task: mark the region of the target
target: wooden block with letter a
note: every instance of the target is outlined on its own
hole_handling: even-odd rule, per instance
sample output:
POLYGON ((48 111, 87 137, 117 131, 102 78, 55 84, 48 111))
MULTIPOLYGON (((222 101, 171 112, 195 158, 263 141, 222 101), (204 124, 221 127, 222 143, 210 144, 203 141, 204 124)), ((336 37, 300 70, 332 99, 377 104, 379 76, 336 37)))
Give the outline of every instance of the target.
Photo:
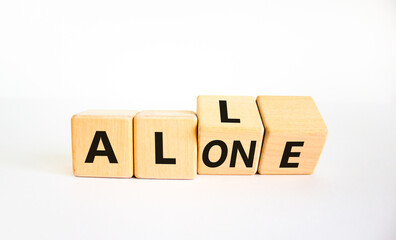
POLYGON ((256 173, 258 164, 263 135, 264 131, 259 112, 254 98, 247 96, 198 96, 197 102, 198 128, 198 174, 242 174, 251 175, 256 173))
POLYGON ((197 172, 197 118, 195 112, 185 111, 141 111, 134 119, 134 139, 135 177, 140 178, 179 179, 191 179, 195 177, 197 172))
POLYGON ((295 96, 258 96, 257 101, 265 129, 264 141, 258 171, 261 174, 312 174, 316 166, 319 159, 326 140, 328 131, 324 121, 316 105, 311 97, 295 96))
POLYGON ((72 143, 73 171, 75 176, 98 177, 116 177, 131 178, 133 174, 133 118, 138 111, 118 110, 91 110, 76 114, 72 118, 72 143))

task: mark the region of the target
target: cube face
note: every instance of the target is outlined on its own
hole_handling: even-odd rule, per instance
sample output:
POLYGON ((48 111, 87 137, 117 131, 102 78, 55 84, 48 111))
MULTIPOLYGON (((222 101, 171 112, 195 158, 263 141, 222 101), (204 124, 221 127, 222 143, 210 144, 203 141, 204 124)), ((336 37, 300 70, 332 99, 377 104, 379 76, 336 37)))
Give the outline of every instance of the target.
POLYGON ((198 128, 198 174, 255 174, 257 170, 264 130, 254 97, 244 96, 199 96, 197 100, 198 128))
POLYGON ((73 171, 75 176, 98 177, 116 177, 129 178, 133 176, 133 131, 132 120, 138 111, 96 110, 91 110, 77 114, 72 117, 72 141, 73 171))
POLYGON ((317 164, 326 141, 327 135, 327 128, 312 98, 308 97, 266 96, 258 96, 257 102, 264 125, 265 129, 264 140, 258 170, 259 174, 312 174, 317 164))
POLYGON ((197 172, 197 118, 195 112, 185 111, 143 111, 134 118, 134 156, 135 176, 138 178, 177 179, 191 179, 195 177, 197 172))

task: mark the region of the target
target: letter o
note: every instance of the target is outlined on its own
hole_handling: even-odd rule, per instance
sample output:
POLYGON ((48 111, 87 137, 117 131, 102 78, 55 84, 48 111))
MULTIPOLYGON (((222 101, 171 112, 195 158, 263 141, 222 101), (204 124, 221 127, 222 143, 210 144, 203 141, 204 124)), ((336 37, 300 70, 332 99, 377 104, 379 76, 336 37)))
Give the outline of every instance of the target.
POLYGON ((227 146, 223 141, 219 140, 213 140, 206 145, 203 151, 203 153, 202 158, 205 165, 209 167, 214 168, 219 166, 223 164, 226 159, 228 153, 228 149, 227 146), (209 158, 209 152, 212 147, 216 145, 219 146, 221 149, 221 155, 218 161, 214 162, 210 161, 209 158))

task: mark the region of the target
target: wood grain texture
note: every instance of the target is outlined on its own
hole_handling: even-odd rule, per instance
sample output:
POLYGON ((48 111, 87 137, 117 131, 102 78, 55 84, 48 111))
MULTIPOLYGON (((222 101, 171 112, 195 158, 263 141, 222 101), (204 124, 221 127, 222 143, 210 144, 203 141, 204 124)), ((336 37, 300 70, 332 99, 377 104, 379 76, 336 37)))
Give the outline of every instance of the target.
POLYGON ((299 96, 258 96, 257 102, 265 129, 265 133, 258 171, 261 174, 312 174, 317 164, 326 141, 328 131, 325 123, 316 105, 311 97, 299 96), (288 163, 298 163, 298 167, 279 167, 285 150, 286 142, 304 142, 303 146, 296 146, 292 147, 291 152, 300 152, 300 157, 288 157, 288 163))
MULTIPOLYGON (((91 110, 79 113, 73 116, 71 120, 72 130, 72 145, 73 167, 73 172, 75 176, 97 177, 116 177, 129 178, 133 176, 133 119, 138 111, 120 110, 91 110), (118 163, 110 163, 108 156, 96 156, 91 164, 85 162, 94 137, 97 131, 105 131, 106 133, 118 163)), ((100 140, 97 150, 104 150, 103 142, 100 140)))
POLYGON ((135 176, 138 178, 178 179, 191 179, 195 177, 197 173, 197 118, 195 113, 190 111, 143 111, 134 117, 134 140, 135 176), (156 151, 155 132, 162 132, 163 154, 163 158, 175 158, 175 164, 156 164, 156 151))
MULTIPOLYGON (((198 126, 198 174, 240 174, 249 175, 256 173, 258 164, 263 135, 264 131, 259 112, 254 98, 249 96, 198 96, 197 101, 197 113, 199 121, 198 126), (225 143, 227 149, 225 161, 219 166, 213 167, 209 167, 203 160, 204 149, 214 140, 219 140, 225 143), (247 156, 250 151, 250 145, 252 141, 256 141, 255 146, 253 162, 252 167, 247 167, 241 156, 240 152, 237 153, 234 167, 230 167, 233 145, 235 141, 240 141, 247 156), (240 123, 234 122, 222 122, 221 117, 219 101, 226 101, 228 118, 239 119, 240 123)), ((222 149, 218 146, 214 146, 209 149, 208 159, 212 162, 216 162, 221 159, 222 149)))

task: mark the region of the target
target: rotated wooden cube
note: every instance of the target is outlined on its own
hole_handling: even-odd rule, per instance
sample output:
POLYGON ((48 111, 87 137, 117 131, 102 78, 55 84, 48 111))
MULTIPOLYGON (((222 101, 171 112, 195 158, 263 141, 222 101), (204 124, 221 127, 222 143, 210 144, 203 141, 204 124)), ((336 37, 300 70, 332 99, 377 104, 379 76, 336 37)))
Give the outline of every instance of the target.
POLYGON ((255 174, 257 170, 263 135, 264 130, 258 109, 254 98, 249 96, 198 96, 197 101, 198 129, 198 174, 255 174))
POLYGON ((98 177, 116 177, 131 178, 133 174, 133 118, 138 111, 108 110, 91 110, 79 113, 73 116, 71 121, 72 127, 72 145, 73 171, 75 176, 98 177))
POLYGON ((312 98, 299 96, 294 97, 290 96, 258 96, 257 102, 265 129, 264 139, 258 171, 261 174, 312 174, 317 164, 326 141, 328 131, 324 121, 319 111, 312 98))
POLYGON ((191 179, 195 177, 197 173, 197 118, 195 112, 185 111, 142 111, 134 119, 135 177, 140 178, 179 179, 191 179))

